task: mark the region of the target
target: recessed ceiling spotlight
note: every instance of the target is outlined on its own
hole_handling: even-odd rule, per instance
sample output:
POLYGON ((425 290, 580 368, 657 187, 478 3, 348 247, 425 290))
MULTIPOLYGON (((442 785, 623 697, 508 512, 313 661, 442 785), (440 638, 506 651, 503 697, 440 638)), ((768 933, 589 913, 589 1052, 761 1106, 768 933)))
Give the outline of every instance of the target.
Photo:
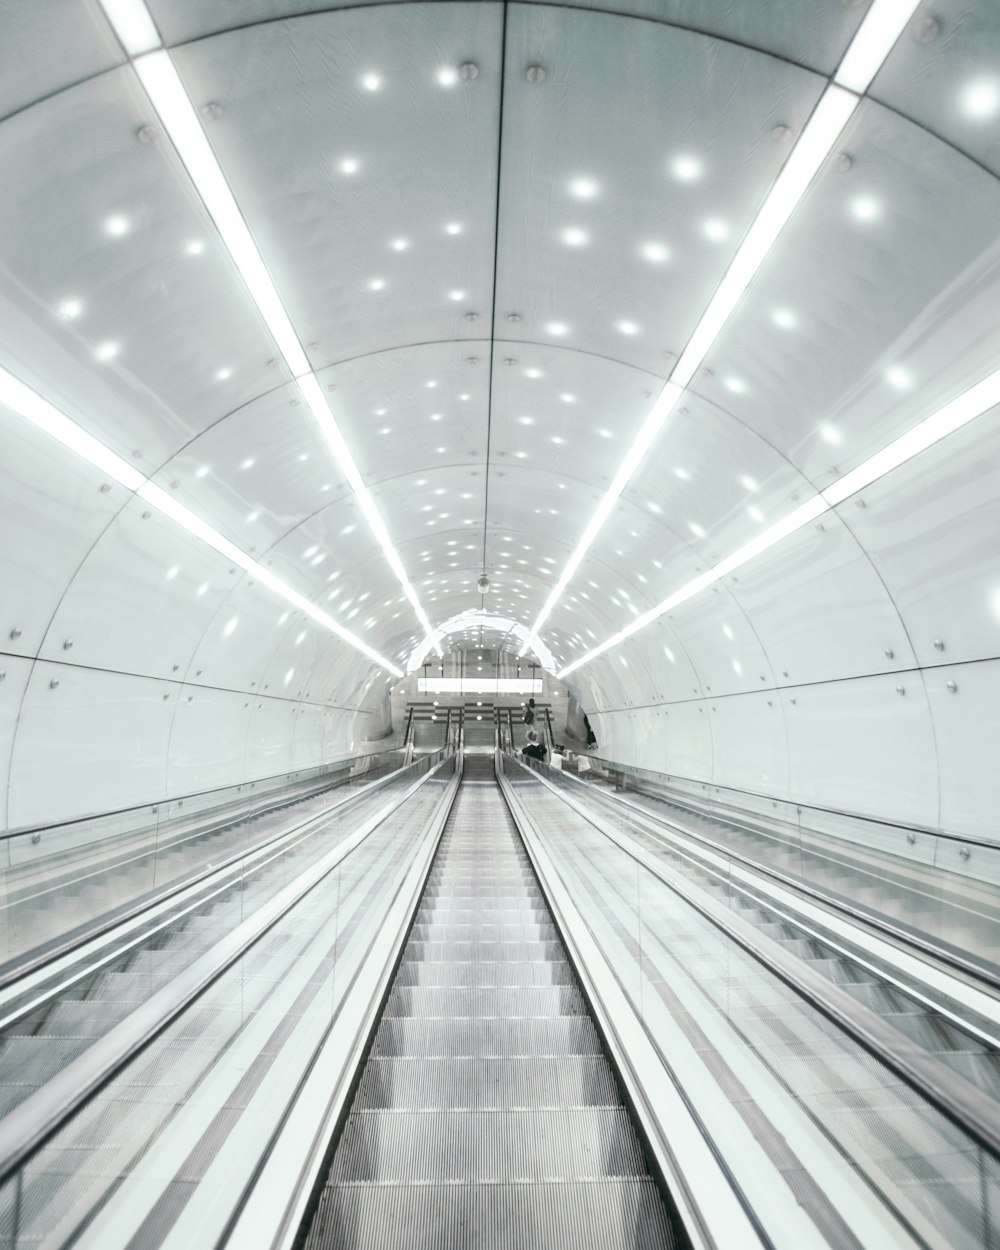
POLYGON ((597 430, 597 434, 602 437, 608 439, 612 439, 613 435, 611 431, 605 428, 601 428, 597 430))
POLYGON ((732 393, 739 394, 745 393, 746 389, 746 384, 742 379, 735 377, 730 377, 725 380, 724 386, 732 393))
POLYGON ((617 328, 620 333, 631 336, 636 335, 639 329, 638 325, 630 321, 625 320, 617 322, 617 328))
POLYGON ((399 238, 392 240, 391 245, 392 249, 398 251, 405 251, 409 246, 409 240, 402 238, 399 238))
POLYGON ((776 309, 772 315, 772 319, 776 325, 782 328, 789 329, 794 327, 797 323, 797 318, 793 313, 785 309, 776 309))
POLYGON ((223 367, 216 371, 215 377, 216 379, 222 381, 226 380, 232 376, 233 370, 227 367, 223 367))
POLYGON ((564 230, 561 237, 567 245, 577 247, 585 245, 588 241, 588 237, 585 231, 579 228, 573 227, 564 230))
POLYGON ((83 305, 80 300, 73 298, 62 300, 58 307, 58 314, 63 320, 68 321, 74 320, 80 316, 83 310, 83 305))
POLYGON ((373 92, 379 90, 382 84, 381 76, 372 72, 370 72, 363 75, 361 79, 361 85, 367 90, 373 92))
POLYGON ((654 263, 662 263, 669 259, 670 254, 669 250, 664 244, 657 242, 648 242, 642 246, 641 251, 644 258, 654 263))
POLYGON ((706 221, 703 226, 704 234, 713 241, 721 241, 727 238, 729 234, 729 228, 726 223, 717 218, 713 218, 706 221))
POLYGON ((763 520, 763 513, 757 506, 752 505, 747 508, 748 515, 755 521, 759 522, 763 520))
POLYGON ((368 284, 368 289, 375 292, 383 290, 385 286, 385 280, 376 278, 371 280, 368 284))
POLYGON ((560 393, 559 398, 563 403, 573 403, 577 402, 577 397, 570 393, 560 393))
POLYGON ((459 75, 457 69, 450 67, 445 67, 438 71, 437 76, 437 81, 441 86, 450 87, 456 85, 459 80, 459 75))
POLYGON ((674 469, 675 475, 682 480, 690 480, 690 473, 685 469, 679 466, 674 469))
POLYGON ((452 222, 445 225, 445 229, 446 233, 453 236, 461 233, 462 227, 460 223, 452 222))
POLYGON ((428 380, 425 385, 429 389, 433 389, 437 388, 438 384, 437 380, 428 380))
POLYGON ((565 323, 557 322, 552 322, 545 327, 548 333, 556 337, 565 336, 568 332, 568 327, 565 323))
POLYGON ((341 173, 348 175, 356 173, 359 168, 359 162, 356 158, 350 157, 341 160, 338 167, 341 173))
POLYGON ((112 236, 119 237, 127 234, 130 228, 130 223, 128 218, 122 215, 113 215, 105 220, 104 224, 104 228, 107 233, 112 236))
POLYGON ((524 425, 532 425, 536 422, 534 418, 530 416, 522 416, 517 419, 518 423, 524 425))
POLYGON ((471 397, 468 393, 463 393, 458 396, 459 400, 464 402, 469 400, 471 397))
POLYGON ((893 367, 887 370, 886 379, 891 386, 895 389, 903 391, 911 389, 913 382, 912 378, 907 371, 899 367, 893 367))
POLYGON ((743 475, 740 479, 741 484, 749 491, 756 492, 759 488, 757 483, 754 479, 747 475, 743 475))
POLYGON ((199 240, 191 240, 186 244, 185 249, 186 255, 195 256, 202 254, 205 246, 203 241, 199 240))
POLYGON ((577 198, 586 199, 593 198, 597 193, 598 188, 595 181, 586 177, 580 177, 571 181, 569 185, 569 190, 571 194, 577 198))
POLYGON ((705 533, 704 529, 698 524, 694 522, 689 522, 689 528, 694 535, 698 537, 704 537, 705 533))
POLYGON ((441 421, 443 414, 439 413, 434 413, 430 415, 430 421, 441 421))
POLYGON ((842 441, 842 435, 836 428, 824 423, 819 428, 820 435, 824 440, 832 445, 839 445, 842 441))
POLYGON ((534 380, 539 379, 542 375, 542 371, 537 368, 529 368, 525 370, 525 376, 534 380))
POLYGON ((460 301, 466 298, 466 292, 462 290, 453 290, 449 292, 449 298, 453 301, 460 301))
POLYGON ((562 445, 565 443, 565 439, 560 436, 552 436, 550 440, 554 445, 562 445))
POLYGON ((858 220, 867 221, 876 219, 880 214, 880 207, 877 200, 869 196, 858 196, 851 203, 851 212, 858 220))
POLYGON ((103 361, 108 361, 117 356, 120 350, 120 346, 118 343, 109 341, 99 345, 95 350, 95 355, 98 360, 103 361))
POLYGON ((673 159, 670 167, 675 177, 683 181, 694 181, 700 177, 703 169, 701 162, 695 157, 687 154, 682 154, 673 159))
POLYGON ((995 80, 984 79, 969 84, 962 93, 961 101, 964 113, 971 118, 978 120, 990 118, 1000 111, 1000 84, 995 80))

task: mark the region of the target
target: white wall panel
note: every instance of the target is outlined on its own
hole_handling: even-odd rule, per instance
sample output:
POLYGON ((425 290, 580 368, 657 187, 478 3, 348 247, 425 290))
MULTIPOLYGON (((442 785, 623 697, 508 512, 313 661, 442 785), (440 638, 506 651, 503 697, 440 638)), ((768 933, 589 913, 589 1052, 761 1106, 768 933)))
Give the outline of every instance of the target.
POLYGON ((706 701, 712 734, 713 766, 712 780, 717 784, 783 796, 788 787, 788 749, 782 705, 778 692, 762 692, 706 701))
POLYGON ((754 691, 773 684, 771 666, 755 635, 752 624, 726 589, 714 588, 682 605, 667 617, 682 644, 705 692, 716 695, 742 691, 754 691))
POLYGON ((167 777, 169 794, 180 795, 239 783, 263 775, 248 770, 246 759, 247 736, 255 700, 251 695, 190 685, 179 688, 173 703, 175 710, 171 727, 167 777))
POLYGON ((940 772, 940 826, 948 832, 962 833, 1000 843, 1000 769, 997 756, 1000 743, 1000 663, 996 660, 927 670, 923 677, 933 718, 940 772))
POLYGON ((9 773, 11 758, 23 696, 29 680, 33 664, 32 660, 7 654, 0 654, 0 673, 4 674, 0 682, 0 831, 8 826, 7 812, 9 773))
POLYGON ((1000 654, 1000 440, 1000 410, 991 411, 861 493, 867 507, 858 510, 849 500, 841 508, 845 520, 864 547, 886 584, 904 620, 921 663, 993 658, 1000 654), (943 651, 935 647, 935 640, 944 643, 943 651))
POLYGON ((165 795, 169 734, 178 689, 169 682, 41 662, 36 663, 26 691, 11 762, 8 810, 10 824, 15 827, 57 821, 158 800, 165 795))
POLYGON ((293 726, 292 759, 293 767, 297 769, 313 767, 323 761, 325 711, 320 705, 300 704, 295 713, 293 726))
POLYGON ((789 745, 790 799, 900 822, 936 826, 938 818, 937 760, 928 703, 919 674, 901 674, 897 676, 859 678, 781 692, 786 720, 789 745), (902 685, 906 694, 897 694, 897 684, 902 685))
POLYGON ((232 583, 244 575, 240 570, 231 575, 229 561, 136 499, 115 518, 95 544, 68 587, 53 618, 41 654, 51 660, 68 656, 74 663, 183 681, 192 653, 232 583))
POLYGON ((754 560, 738 573, 736 583, 727 578, 730 594, 743 607, 774 667, 774 679, 779 685, 800 684, 914 667, 916 663, 904 627, 883 583, 858 542, 839 519, 829 515, 821 520, 822 530, 810 525, 754 560))
POLYGON ((66 586, 93 543, 131 496, 122 488, 114 485, 106 494, 100 491, 106 477, 0 404, 0 628, 0 644, 4 649, 34 656, 66 586))
POLYGON ((246 772, 248 777, 260 777, 269 776, 292 770, 292 747, 295 729, 295 702, 259 696, 252 704, 246 748, 246 772))
POLYGON ((301 629, 304 618, 281 599, 248 576, 243 576, 217 608, 215 613, 206 626, 191 660, 185 677, 216 686, 258 692, 263 672, 290 629, 301 629))

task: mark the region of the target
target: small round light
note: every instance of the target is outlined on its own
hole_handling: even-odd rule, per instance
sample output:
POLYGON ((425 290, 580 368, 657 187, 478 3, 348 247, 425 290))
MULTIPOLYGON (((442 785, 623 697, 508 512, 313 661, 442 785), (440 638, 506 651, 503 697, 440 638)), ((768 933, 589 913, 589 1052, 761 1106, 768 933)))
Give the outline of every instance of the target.
POLYGON ((185 247, 185 251, 187 255, 194 256, 201 255, 204 251, 205 244, 200 240, 191 240, 185 247))
POLYGON ((638 324, 630 321, 624 320, 617 323, 617 328, 619 332, 628 336, 633 336, 637 334, 639 330, 638 324))
POLYGON ((858 196, 851 202, 851 212, 857 220, 868 221, 876 219, 880 214, 880 208, 878 202, 870 196, 858 196))
POLYGON ((650 242, 643 245, 641 251, 644 258, 653 263, 662 263, 668 260, 670 255, 669 250, 666 246, 658 242, 650 242))
POLYGON ((232 376, 233 370, 227 367, 223 367, 216 371, 215 377, 216 379, 222 381, 226 380, 232 376))
POLYGON ((461 233, 462 227, 458 222, 452 222, 445 225, 445 229, 446 233, 453 236, 461 233))
POLYGON ((566 244, 570 246, 577 247, 585 245, 588 239, 586 232, 579 228, 574 227, 564 230, 561 237, 566 244))
POLYGON ((568 327, 565 323, 557 322, 551 322, 546 327, 546 331, 551 335, 558 337, 565 336, 568 332, 568 327))
POLYGON ((565 393, 560 393, 559 398, 563 403, 574 403, 577 401, 577 397, 573 394, 563 392, 565 393))
POLYGON ((595 198, 598 189, 595 181, 586 177, 579 177, 570 182, 569 187, 570 193, 577 198, 584 199, 595 198))
POLYGON ((693 181, 700 177, 702 172, 701 162, 696 158, 687 154, 683 154, 676 157, 671 163, 670 167, 675 177, 683 181, 693 181))
POLYGON ((704 233, 711 241, 721 241, 727 239, 729 232, 729 228, 724 222, 717 218, 713 218, 706 221, 703 226, 704 233))
POLYGON ((409 247, 409 241, 403 238, 397 238, 392 241, 391 244, 392 249, 399 252, 404 251, 409 247))
POLYGON ((58 313, 61 318, 66 321, 70 321, 74 320, 80 316, 83 310, 83 306, 81 300, 71 298, 62 301, 58 308, 58 313))
POLYGON ((117 356, 120 350, 120 346, 118 343, 109 341, 99 345, 95 350, 95 355, 98 360, 103 361, 108 361, 117 356))
POLYGON ((995 80, 984 79, 971 83, 964 89, 961 99, 963 111, 969 117, 975 120, 983 120, 994 116, 1000 109, 1000 84, 995 80))
POLYGON ((775 324, 782 328, 787 329, 793 328, 797 323, 797 319, 793 313, 785 309, 776 309, 772 315, 772 319, 775 324))
POLYGON ((744 381, 736 377, 728 377, 724 384, 727 390, 735 394, 741 394, 746 392, 746 385, 744 381))
POLYGON ((359 168, 359 161, 354 158, 345 158, 340 162, 338 168, 342 174, 351 175, 357 172, 359 168))
POLYGON ((110 236, 119 237, 124 235, 129 232, 130 224, 128 218, 122 215, 114 215, 105 220, 104 226, 105 230, 110 236))
POLYGON ((913 385, 913 381, 909 373, 905 370, 899 367, 891 367, 886 374, 886 379, 893 388, 902 391, 909 390, 913 385))
POLYGON ((464 300, 466 297, 466 291, 456 289, 449 292, 448 298, 456 302, 464 300))
POLYGON ((362 76, 361 81, 361 85, 368 91, 374 92, 380 89, 382 82, 380 75, 370 72, 362 76))
POLYGON ((441 86, 450 87, 456 85, 459 80, 458 71, 452 67, 446 67, 438 71, 437 76, 437 81, 441 86))
POLYGON ((372 279, 368 284, 368 289, 374 292, 377 292, 383 290, 385 286, 385 281, 382 279, 372 279))

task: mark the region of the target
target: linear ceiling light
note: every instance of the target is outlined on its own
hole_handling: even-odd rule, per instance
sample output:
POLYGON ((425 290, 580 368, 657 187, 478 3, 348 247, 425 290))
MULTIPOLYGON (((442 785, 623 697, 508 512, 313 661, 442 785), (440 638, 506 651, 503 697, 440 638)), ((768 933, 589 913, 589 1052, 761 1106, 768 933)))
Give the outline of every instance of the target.
POLYGON ((562 679, 721 579, 727 576, 834 507, 971 421, 1000 405, 1000 373, 998 369, 932 414, 841 478, 837 483, 805 502, 784 518, 654 607, 632 621, 629 625, 558 672, 557 676, 562 679))
MULTIPOLYGON (((219 233, 289 369, 296 380, 338 466, 346 476, 368 524, 429 638, 434 632, 376 506, 335 419, 249 229, 168 52, 162 49, 137 56, 132 65, 219 233)), ((127 51, 133 55, 147 46, 150 28, 160 45, 149 12, 142 0, 102 0, 106 13, 127 51), (143 13, 149 28, 143 26, 143 13)))
POLYGON ((522 654, 533 643, 626 485, 644 457, 682 391, 689 384, 812 181, 833 148, 860 101, 861 96, 909 20, 919 0, 875 0, 851 42, 834 80, 827 86, 677 362, 666 385, 609 490, 602 499, 559 580, 533 624, 522 654))
POLYGON ((260 582, 282 598, 396 677, 403 677, 403 671, 246 553, 169 493, 145 477, 135 468, 78 425, 69 417, 0 365, 0 402, 121 485, 260 582))

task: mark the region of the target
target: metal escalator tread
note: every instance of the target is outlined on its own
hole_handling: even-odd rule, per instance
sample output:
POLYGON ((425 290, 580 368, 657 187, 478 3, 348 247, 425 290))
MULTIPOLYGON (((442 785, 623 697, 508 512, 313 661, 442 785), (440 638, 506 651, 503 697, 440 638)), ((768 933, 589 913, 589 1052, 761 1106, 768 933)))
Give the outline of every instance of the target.
POLYGON ((460 788, 308 1233, 305 1250, 354 1247, 409 1250, 568 1246, 667 1250, 675 1245, 670 1217, 651 1175, 594 1025, 496 782, 466 782, 460 788))

